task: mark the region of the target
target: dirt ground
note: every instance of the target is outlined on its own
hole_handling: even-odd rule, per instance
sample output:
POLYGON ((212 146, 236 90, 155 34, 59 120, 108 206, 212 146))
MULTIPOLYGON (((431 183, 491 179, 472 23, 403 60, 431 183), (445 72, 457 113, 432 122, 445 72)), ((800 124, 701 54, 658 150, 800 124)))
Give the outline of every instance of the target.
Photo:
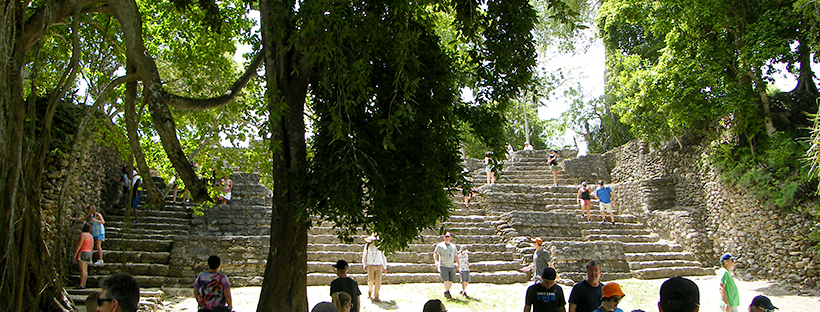
MULTIPOLYGON (((363 294, 360 298, 363 312, 390 311, 411 311, 420 312, 425 302, 430 299, 442 299, 448 311, 456 312, 477 311, 523 311, 527 284, 500 285, 486 284, 470 284, 467 288, 469 299, 459 295, 461 284, 454 284, 451 289, 454 298, 446 301, 443 296, 443 286, 439 284, 400 284, 398 285, 383 285, 379 295, 383 302, 373 302, 367 298, 367 285, 360 285, 363 294)), ((801 290, 815 294, 811 296, 797 296, 794 289, 765 281, 746 282, 737 280, 737 284, 740 292, 740 312, 746 312, 753 297, 762 294, 768 296, 780 312, 801 311, 820 311, 820 296, 816 290, 801 290)), ((658 291, 664 280, 640 280, 631 279, 617 281, 627 295, 618 307, 625 311, 642 310, 649 312, 657 311, 658 291)), ((716 276, 690 278, 699 286, 701 297, 700 312, 719 311, 720 295, 718 289, 718 281, 716 276)), ((234 311, 245 312, 255 311, 259 298, 261 287, 240 287, 232 289, 234 311)), ((196 312, 196 302, 186 290, 176 291, 179 296, 171 298, 164 303, 165 311, 196 312)), ((322 301, 330 301, 329 286, 310 286, 308 290, 308 301, 310 308, 322 301)), ((562 286, 567 299, 571 290, 570 286, 562 286)))

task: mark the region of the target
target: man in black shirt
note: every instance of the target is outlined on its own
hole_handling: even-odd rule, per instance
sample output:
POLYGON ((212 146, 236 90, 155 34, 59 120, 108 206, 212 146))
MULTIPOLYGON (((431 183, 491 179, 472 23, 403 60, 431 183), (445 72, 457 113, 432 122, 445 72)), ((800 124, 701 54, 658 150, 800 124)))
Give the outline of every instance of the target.
POLYGON ((351 297, 351 312, 358 312, 360 307, 359 302, 359 297, 361 294, 357 282, 351 278, 347 276, 346 272, 348 268, 348 263, 344 260, 338 260, 334 266, 336 269, 337 278, 330 283, 330 295, 336 292, 342 291, 348 293, 351 297))
POLYGON ((548 267, 544 269, 539 283, 534 284, 527 289, 524 312, 530 312, 534 310, 534 312, 566 312, 566 302, 562 288, 554 283, 557 276, 555 269, 548 267))
POLYGON ((600 278, 602 273, 601 268, 601 262, 597 260, 591 260, 586 265, 587 279, 574 285, 569 298, 569 312, 593 312, 601 303, 603 284, 600 283, 600 278))

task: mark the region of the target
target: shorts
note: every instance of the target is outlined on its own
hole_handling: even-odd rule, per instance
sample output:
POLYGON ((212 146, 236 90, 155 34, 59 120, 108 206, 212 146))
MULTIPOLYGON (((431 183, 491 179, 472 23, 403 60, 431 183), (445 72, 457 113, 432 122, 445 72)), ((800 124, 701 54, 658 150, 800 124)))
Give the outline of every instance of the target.
POLYGON ((471 282, 470 275, 470 271, 460 271, 460 276, 462 284, 464 282, 471 282))
POLYGON ((614 213, 614 209, 613 208, 612 203, 609 203, 599 202, 600 210, 609 213, 614 213))
POLYGON ((139 202, 141 200, 142 196, 141 192, 140 194, 139 192, 135 197, 132 202, 132 208, 137 210, 139 202))
POLYGON ((457 282, 456 278, 455 267, 440 267, 440 275, 442 282, 446 282, 448 281, 453 282, 457 282))
POLYGON ((591 200, 587 199, 581 199, 583 206, 586 206, 591 205, 591 200))
POLYGON ((91 262, 92 258, 92 252, 90 251, 82 251, 79 256, 79 260, 85 262, 91 262))
POLYGON ((100 234, 92 235, 93 239, 96 240, 104 241, 105 239, 105 234, 103 233, 100 234))
POLYGON ((559 171, 558 167, 556 167, 558 166, 554 164, 550 164, 550 170, 553 172, 559 171))

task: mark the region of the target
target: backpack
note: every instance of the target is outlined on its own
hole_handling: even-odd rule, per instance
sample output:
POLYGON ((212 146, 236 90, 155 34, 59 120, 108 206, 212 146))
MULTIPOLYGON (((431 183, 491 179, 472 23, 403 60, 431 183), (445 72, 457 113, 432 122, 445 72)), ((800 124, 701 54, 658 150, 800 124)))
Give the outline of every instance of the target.
POLYGON ((222 280, 225 276, 221 273, 217 273, 205 284, 203 285, 204 280, 198 278, 199 286, 199 296, 196 298, 200 309, 213 309, 222 305, 224 298, 222 280))

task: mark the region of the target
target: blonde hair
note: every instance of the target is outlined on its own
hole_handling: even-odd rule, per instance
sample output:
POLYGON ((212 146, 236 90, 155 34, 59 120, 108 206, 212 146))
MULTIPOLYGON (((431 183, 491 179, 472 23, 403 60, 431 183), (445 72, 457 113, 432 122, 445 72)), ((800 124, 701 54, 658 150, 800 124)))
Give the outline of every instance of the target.
POLYGON ((350 303, 352 306, 352 299, 351 297, 348 293, 341 291, 337 292, 335 292, 331 294, 333 306, 334 304, 338 310, 339 311, 343 311, 343 307, 347 304, 350 303))

